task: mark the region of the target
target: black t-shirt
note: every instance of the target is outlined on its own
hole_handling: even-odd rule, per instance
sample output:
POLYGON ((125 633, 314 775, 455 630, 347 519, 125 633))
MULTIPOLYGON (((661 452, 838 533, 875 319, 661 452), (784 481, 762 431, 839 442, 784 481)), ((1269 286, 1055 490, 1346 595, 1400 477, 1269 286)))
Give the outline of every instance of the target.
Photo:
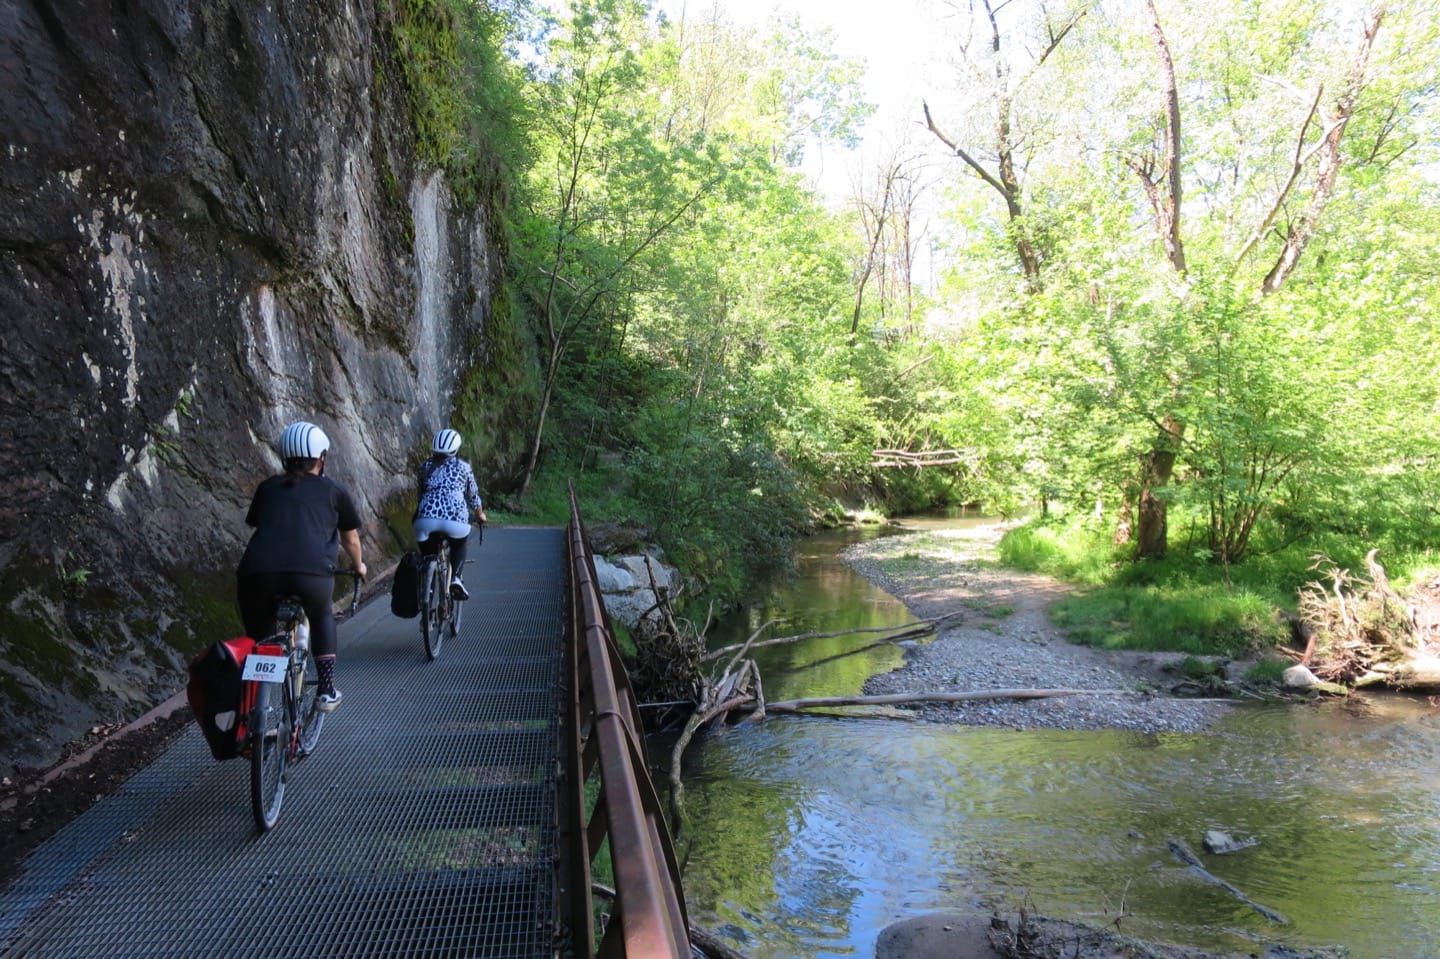
POLYGON ((320 475, 305 474, 291 486, 284 475, 274 476, 262 482, 255 492, 245 522, 256 529, 239 564, 238 575, 288 572, 326 575, 335 571, 339 553, 339 532, 360 528, 359 514, 349 493, 341 484, 320 475))

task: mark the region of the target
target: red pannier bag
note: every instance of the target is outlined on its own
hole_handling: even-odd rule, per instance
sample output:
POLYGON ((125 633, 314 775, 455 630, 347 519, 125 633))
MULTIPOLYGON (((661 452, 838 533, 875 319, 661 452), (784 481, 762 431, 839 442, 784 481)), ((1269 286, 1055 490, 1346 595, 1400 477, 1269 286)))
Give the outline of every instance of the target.
POLYGON ((254 683, 248 684, 241 679, 245 659, 255 648, 256 642, 247 636, 214 643, 193 659, 189 665, 189 680, 186 688, 187 700, 216 760, 232 759, 240 754, 254 697, 254 683))

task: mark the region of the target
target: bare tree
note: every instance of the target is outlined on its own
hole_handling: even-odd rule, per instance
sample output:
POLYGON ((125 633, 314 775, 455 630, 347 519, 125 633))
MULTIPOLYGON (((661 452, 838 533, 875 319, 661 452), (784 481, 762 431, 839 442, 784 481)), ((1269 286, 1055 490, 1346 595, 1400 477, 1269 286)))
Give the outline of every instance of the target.
MULTIPOLYGON (((928 102, 921 102, 927 129, 978 177, 1000 195, 1006 206, 1011 239, 1028 286, 1033 290, 1040 290, 1043 253, 1025 223, 1023 201, 1024 193, 1017 170, 1023 138, 1015 127, 1015 93, 1044 63, 1088 11, 1084 7, 1053 22, 1047 17, 1043 25, 1045 42, 1027 73, 1012 88, 1011 66, 1005 55, 1002 33, 996 13, 1007 4, 992 5, 991 0, 980 0, 988 27, 989 48, 992 59, 991 76, 985 78, 995 89, 994 143, 989 148, 993 155, 993 170, 979 159, 979 151, 965 146, 941 130, 933 116, 928 102)), ((967 45, 962 44, 961 52, 979 75, 981 68, 970 58, 967 45)))
POLYGON ((907 326, 912 319, 915 248, 925 231, 916 224, 917 206, 924 188, 921 182, 921 159, 910 144, 902 142, 856 179, 853 185, 852 202, 865 237, 865 257, 858 266, 850 332, 852 342, 859 331, 863 305, 873 279, 878 294, 882 318, 888 314, 896 301, 900 301, 907 326))
POLYGON ((1169 263, 1177 273, 1183 274, 1187 271, 1181 235, 1182 181, 1180 174, 1181 158, 1181 120, 1178 88, 1173 59, 1153 0, 1146 0, 1146 9, 1150 19, 1151 34, 1159 68, 1164 106, 1161 116, 1161 142, 1158 148, 1144 155, 1126 157, 1126 162, 1137 175, 1151 204, 1156 228, 1162 240, 1169 263))
POLYGON ((1315 186, 1306 204, 1289 228, 1279 256, 1262 283, 1262 293, 1269 295, 1279 289, 1295 269, 1305 248, 1314 235, 1319 220, 1332 195, 1342 162, 1340 143, 1364 87, 1369 56, 1384 13, 1382 9, 1375 9, 1368 15, 1344 88, 1329 115, 1318 109, 1321 97, 1318 93, 1310 115, 1302 127, 1302 138, 1314 115, 1319 111, 1323 131, 1315 151, 1318 157, 1315 186))

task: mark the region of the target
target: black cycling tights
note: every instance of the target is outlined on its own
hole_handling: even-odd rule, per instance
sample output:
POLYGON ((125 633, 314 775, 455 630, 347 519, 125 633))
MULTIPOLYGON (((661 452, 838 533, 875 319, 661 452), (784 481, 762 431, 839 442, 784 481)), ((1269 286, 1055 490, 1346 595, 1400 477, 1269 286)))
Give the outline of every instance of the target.
POLYGON ((292 573, 264 573, 237 577, 237 596, 240 613, 247 635, 256 639, 268 637, 274 631, 276 602, 279 597, 294 596, 301 600, 309 622, 312 654, 316 656, 332 656, 337 652, 336 627, 333 612, 334 576, 292 573))
POLYGON ((468 547, 468 538, 457 538, 447 537, 437 533, 433 533, 425 540, 421 541, 417 544, 420 552, 425 555, 432 555, 438 553, 442 541, 448 540, 450 544, 450 556, 452 572, 452 577, 456 578, 460 577, 466 558, 468 547))

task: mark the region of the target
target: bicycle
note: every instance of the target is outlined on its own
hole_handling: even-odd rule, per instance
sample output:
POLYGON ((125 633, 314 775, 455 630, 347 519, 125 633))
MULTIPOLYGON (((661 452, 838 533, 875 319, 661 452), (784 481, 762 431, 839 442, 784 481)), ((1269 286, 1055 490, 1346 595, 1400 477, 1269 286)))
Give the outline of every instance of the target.
MULTIPOLYGON (((283 802, 289 763, 314 753, 326 714, 317 707, 318 673, 308 645, 308 624, 300 599, 289 595, 278 600, 276 612, 276 633, 257 643, 243 665, 244 701, 251 702, 245 746, 251 760, 250 793, 255 822, 262 833, 276 825, 283 802)), ((335 575, 354 579, 349 613, 358 607, 360 576, 355 570, 340 570, 335 575)))
POLYGON ((428 661, 433 661, 439 656, 447 632, 451 638, 457 635, 462 618, 464 602, 452 596, 450 586, 454 573, 450 559, 450 541, 445 538, 436 553, 424 556, 420 572, 421 607, 420 612, 422 636, 428 661))

